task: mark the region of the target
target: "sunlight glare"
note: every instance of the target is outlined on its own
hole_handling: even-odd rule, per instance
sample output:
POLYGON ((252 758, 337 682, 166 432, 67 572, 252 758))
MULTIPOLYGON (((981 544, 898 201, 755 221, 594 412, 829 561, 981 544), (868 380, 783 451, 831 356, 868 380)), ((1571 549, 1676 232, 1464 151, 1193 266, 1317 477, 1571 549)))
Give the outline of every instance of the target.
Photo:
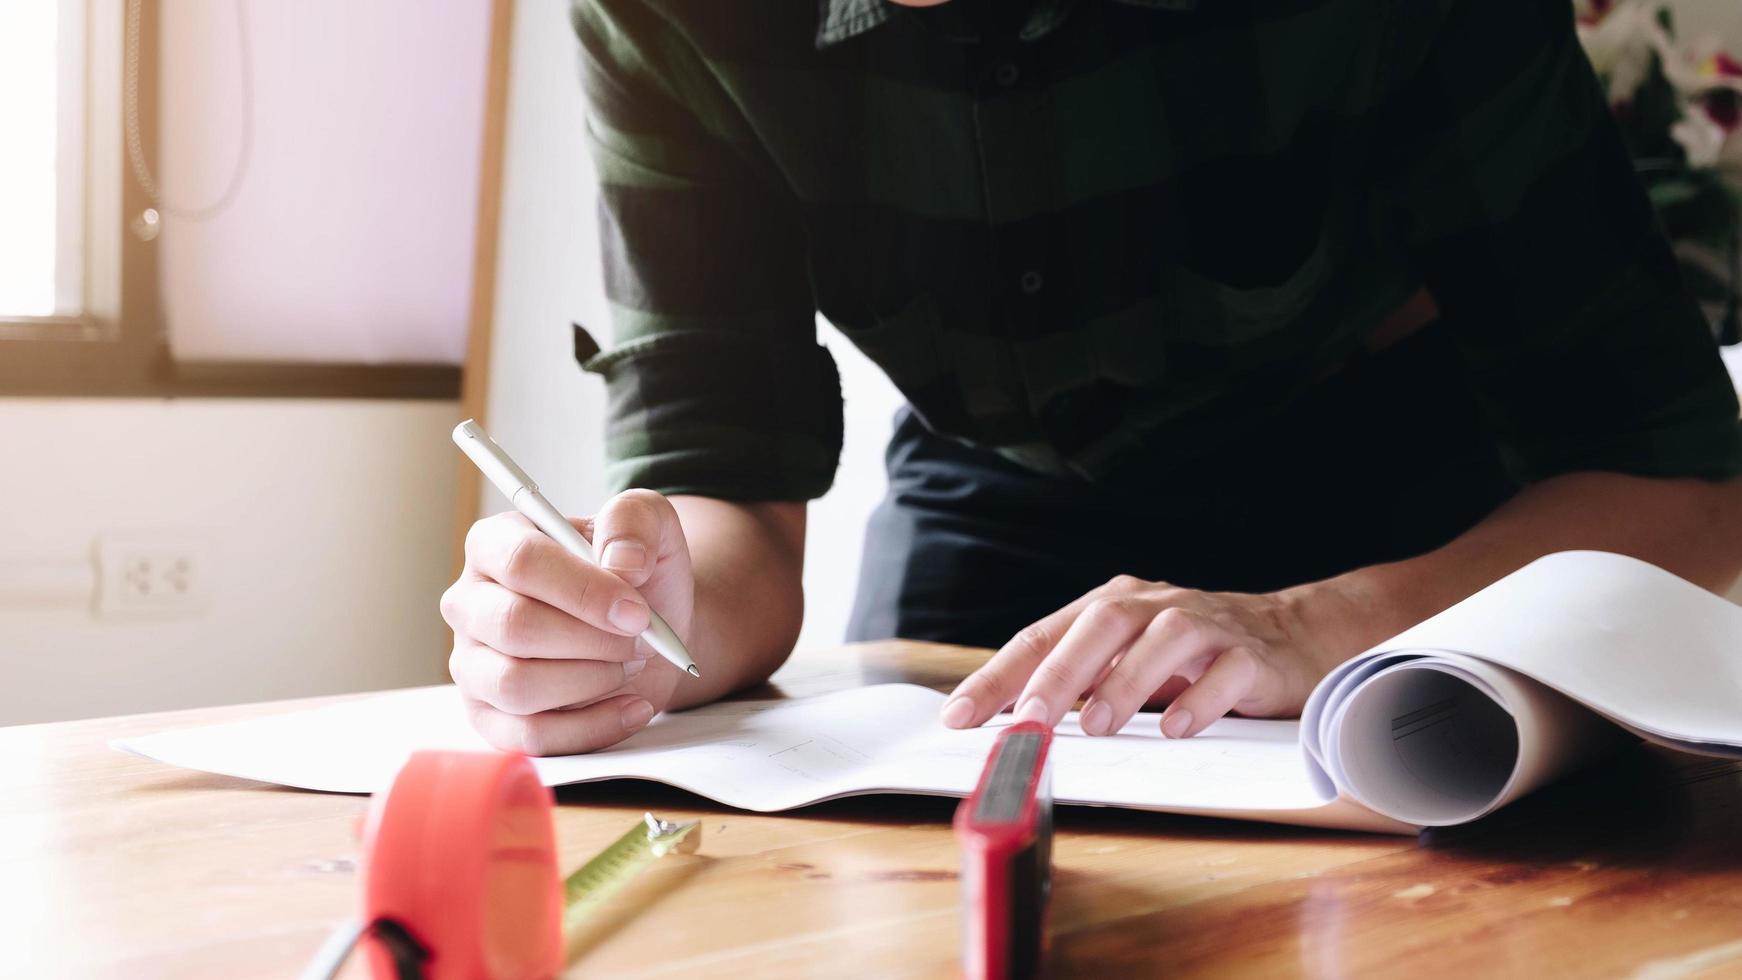
POLYGON ((47 316, 56 313, 55 256, 56 252, 57 52, 58 4, 41 0, 0 3, 0 282, 0 316, 47 316))

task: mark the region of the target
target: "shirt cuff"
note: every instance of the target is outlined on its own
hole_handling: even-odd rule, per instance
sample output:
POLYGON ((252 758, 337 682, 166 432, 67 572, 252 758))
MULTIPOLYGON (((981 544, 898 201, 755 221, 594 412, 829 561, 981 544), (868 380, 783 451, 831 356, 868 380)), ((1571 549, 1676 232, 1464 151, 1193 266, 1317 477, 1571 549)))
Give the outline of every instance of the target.
POLYGON ((606 481, 611 492, 638 486, 666 494, 689 494, 745 501, 803 501, 822 496, 832 484, 842 446, 842 403, 837 369, 827 349, 810 339, 786 343, 739 331, 684 330, 655 334, 601 353, 577 332, 576 352, 584 370, 604 377, 608 397, 606 481))

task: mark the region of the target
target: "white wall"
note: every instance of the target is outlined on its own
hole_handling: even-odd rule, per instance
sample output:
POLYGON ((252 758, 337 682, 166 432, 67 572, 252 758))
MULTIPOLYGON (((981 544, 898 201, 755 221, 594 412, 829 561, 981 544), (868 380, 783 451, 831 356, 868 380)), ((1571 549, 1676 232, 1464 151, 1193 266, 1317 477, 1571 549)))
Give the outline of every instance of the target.
MULTIPOLYGON (((567 323, 582 321, 603 344, 610 334, 602 297, 594 211, 594 177, 584 142, 584 102, 576 66, 576 42, 561 4, 524 0, 516 6, 495 321, 487 423, 493 435, 520 459, 558 506, 571 513, 591 513, 603 500, 602 381, 581 372, 573 359, 567 323)), ((829 327, 819 326, 841 369, 846 400, 846 447, 834 490, 810 507, 806 565, 807 616, 800 646, 832 646, 842 637, 856 579, 863 521, 884 490, 880 455, 899 396, 882 374, 829 327)), ((503 510, 507 504, 491 491, 480 512, 503 510)))
MULTIPOLYGON (((488 405, 484 421, 491 432, 537 480, 556 505, 572 513, 590 513, 603 498, 602 443, 603 390, 597 380, 582 374, 572 356, 568 323, 583 322, 603 340, 607 335, 593 210, 594 178, 584 142, 584 106, 577 71, 575 40, 563 4, 532 0, 515 4, 512 51, 488 405)), ((507 503, 491 489, 482 509, 487 513, 507 508, 507 503)))
POLYGON ((183 400, 3 400, 0 407, 6 461, 0 468, 0 725, 429 683, 444 679, 448 638, 435 605, 448 577, 454 457, 446 436, 457 410, 452 402, 183 400), (203 545, 193 576, 206 601, 197 613, 160 619, 100 618, 91 606, 92 543, 107 536, 140 532, 203 545), (60 599, 40 594, 60 582, 60 599), (36 582, 39 595, 21 594, 36 582))

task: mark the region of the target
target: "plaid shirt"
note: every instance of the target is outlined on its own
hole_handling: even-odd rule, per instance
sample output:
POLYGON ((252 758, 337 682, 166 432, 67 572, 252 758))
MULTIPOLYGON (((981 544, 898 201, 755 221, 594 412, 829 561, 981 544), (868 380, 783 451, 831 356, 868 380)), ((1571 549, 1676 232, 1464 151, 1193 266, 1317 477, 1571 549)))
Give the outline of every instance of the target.
POLYGON ((600 184, 603 250, 616 345, 605 353, 578 331, 577 355, 609 385, 609 483, 739 499, 808 499, 832 483, 843 433, 838 375, 815 335, 817 310, 884 369, 931 430, 998 452, 1034 470, 1108 481, 1160 473, 1263 426, 1359 350, 1389 313, 1425 287, 1443 313, 1507 461, 1521 481, 1582 468, 1715 478, 1742 472, 1737 399, 1634 176, 1562 0, 1013 0, 909 10, 878 0, 577 0, 574 10, 600 184), (979 21, 970 11, 1018 12, 1006 26, 979 21))

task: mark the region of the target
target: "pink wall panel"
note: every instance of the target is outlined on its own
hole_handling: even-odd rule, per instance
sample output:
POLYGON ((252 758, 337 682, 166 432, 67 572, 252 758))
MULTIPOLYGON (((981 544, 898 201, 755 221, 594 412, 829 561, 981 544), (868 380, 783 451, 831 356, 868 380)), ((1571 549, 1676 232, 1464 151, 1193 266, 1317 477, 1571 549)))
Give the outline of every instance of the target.
POLYGON ((458 363, 462 357, 471 284, 489 21, 487 0, 270 0, 182 0, 162 6, 162 107, 159 181, 167 207, 161 236, 163 292, 175 355, 182 360, 258 360, 367 363, 458 363), (243 143, 244 104, 236 18, 237 2, 245 4, 252 100, 252 141, 234 202, 211 217, 181 215, 221 198, 243 143))

